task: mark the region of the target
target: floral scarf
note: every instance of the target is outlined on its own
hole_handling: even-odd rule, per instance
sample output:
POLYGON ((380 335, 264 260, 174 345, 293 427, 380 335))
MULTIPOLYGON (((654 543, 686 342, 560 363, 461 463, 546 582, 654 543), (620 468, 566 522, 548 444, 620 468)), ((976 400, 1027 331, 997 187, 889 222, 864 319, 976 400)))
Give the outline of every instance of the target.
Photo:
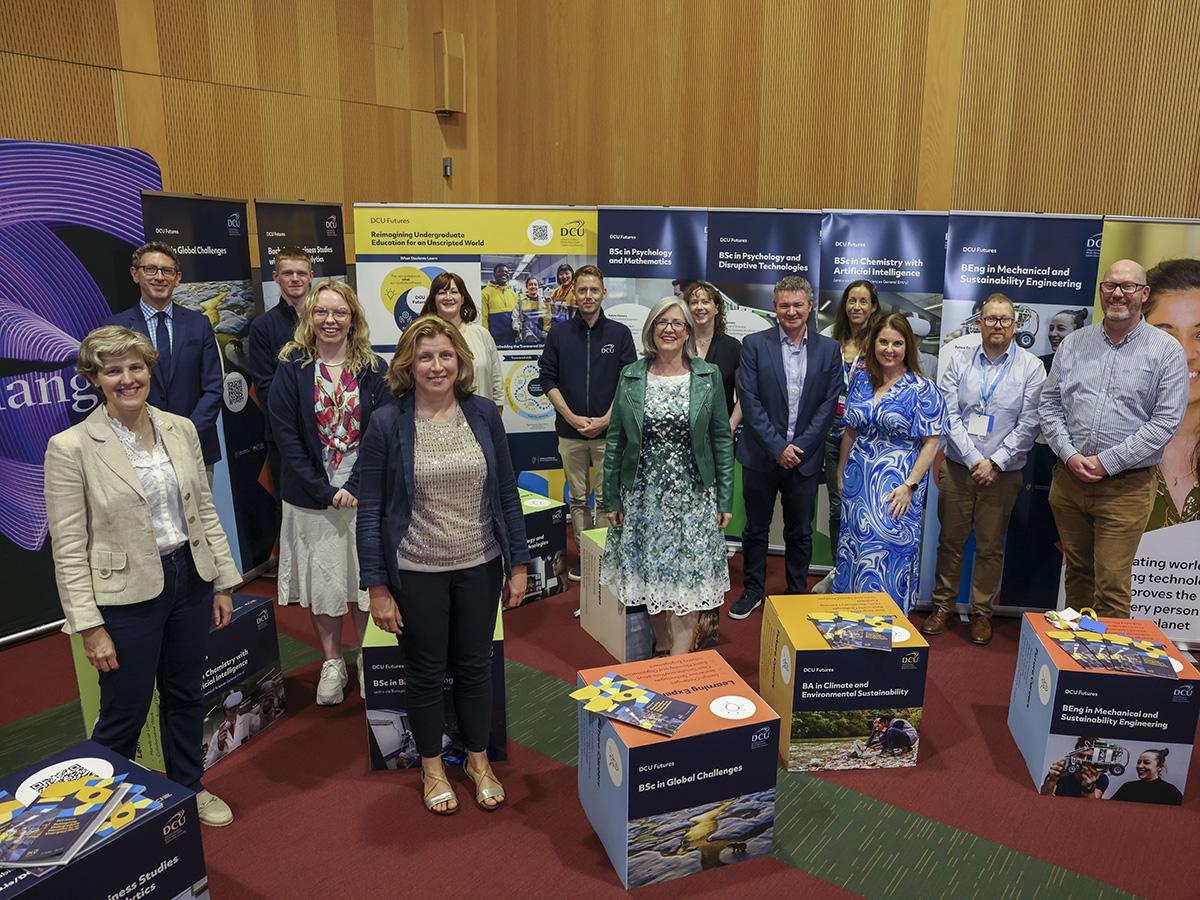
POLYGON ((339 381, 334 382, 324 363, 318 363, 314 392, 314 404, 319 436, 324 444, 330 472, 336 472, 345 453, 357 446, 361 431, 361 420, 359 404, 359 386, 357 380, 348 368, 343 368, 339 381))

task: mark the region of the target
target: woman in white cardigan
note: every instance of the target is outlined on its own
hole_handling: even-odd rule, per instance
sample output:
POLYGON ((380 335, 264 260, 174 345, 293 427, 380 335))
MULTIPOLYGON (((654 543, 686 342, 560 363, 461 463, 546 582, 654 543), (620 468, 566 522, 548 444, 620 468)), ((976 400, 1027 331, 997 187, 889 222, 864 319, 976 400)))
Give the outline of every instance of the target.
POLYGON ((434 314, 455 325, 463 336, 472 355, 475 376, 476 394, 493 400, 502 414, 505 406, 505 392, 501 370, 501 360, 494 340, 487 328, 477 322, 478 311, 463 279, 454 272, 442 272, 433 279, 427 299, 421 311, 421 315, 434 314))

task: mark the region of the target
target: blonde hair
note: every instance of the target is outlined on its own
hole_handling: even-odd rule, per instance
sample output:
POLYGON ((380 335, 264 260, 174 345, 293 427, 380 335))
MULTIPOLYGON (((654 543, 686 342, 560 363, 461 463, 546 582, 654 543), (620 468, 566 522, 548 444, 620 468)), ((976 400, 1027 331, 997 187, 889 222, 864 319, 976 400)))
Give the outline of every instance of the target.
POLYGON ((387 372, 386 379, 394 395, 398 397, 413 390, 415 383, 412 374, 412 367, 415 361, 417 342, 423 338, 433 338, 444 334, 450 339, 458 358, 458 370, 454 385, 457 396, 462 397, 474 393, 474 373, 473 356, 458 328, 435 314, 427 314, 420 317, 405 329, 399 340, 387 372))
POLYGON ((378 363, 378 358, 371 347, 365 314, 353 289, 344 282, 326 279, 311 286, 302 304, 293 338, 283 346, 278 357, 280 361, 289 361, 297 356, 305 364, 315 362, 316 339, 312 321, 319 295, 322 291, 331 291, 343 299, 350 308, 351 316, 347 340, 346 365, 351 372, 360 372, 369 368, 374 369, 378 363))
POLYGON ((105 358, 121 357, 134 350, 140 354, 148 368, 152 369, 159 359, 159 355, 148 336, 144 334, 122 326, 108 325, 96 328, 86 335, 79 348, 76 368, 78 373, 90 382, 94 382, 95 378, 103 367, 105 358))

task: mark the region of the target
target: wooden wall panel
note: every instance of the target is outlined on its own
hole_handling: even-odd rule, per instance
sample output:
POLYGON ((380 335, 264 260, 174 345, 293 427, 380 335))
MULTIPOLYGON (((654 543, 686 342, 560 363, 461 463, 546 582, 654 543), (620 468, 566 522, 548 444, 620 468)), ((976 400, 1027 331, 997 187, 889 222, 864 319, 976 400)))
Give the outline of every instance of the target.
POLYGON ((3 0, 0 4, 0 50, 87 65, 115 68, 122 64, 115 0, 3 0))
POLYGON ((4 99, 0 106, 0 135, 7 137, 69 142, 116 144, 118 139, 117 109, 115 104, 111 71, 106 69, 0 52, 0 94, 4 99))

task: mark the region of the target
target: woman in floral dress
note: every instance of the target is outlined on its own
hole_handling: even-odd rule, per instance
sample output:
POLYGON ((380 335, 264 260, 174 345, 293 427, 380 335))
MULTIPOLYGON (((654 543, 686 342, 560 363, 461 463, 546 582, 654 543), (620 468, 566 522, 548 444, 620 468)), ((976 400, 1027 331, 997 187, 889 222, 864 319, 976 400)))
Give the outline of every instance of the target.
POLYGON ((715 634, 717 613, 730 586, 722 531, 730 520, 732 508, 733 448, 720 370, 697 356, 693 336, 694 326, 687 305, 671 296, 653 306, 642 333, 644 358, 625 367, 619 380, 606 440, 604 497, 611 529, 601 563, 601 578, 625 605, 646 605, 654 629, 657 655, 682 654, 698 648, 715 634))
POLYGON ((934 460, 947 415, 945 402, 935 383, 921 373, 915 336, 905 315, 892 314, 878 320, 866 341, 867 371, 855 375, 847 395, 838 476, 842 491, 842 520, 832 593, 886 592, 907 613, 916 599, 922 518, 926 494, 925 477, 934 460))

